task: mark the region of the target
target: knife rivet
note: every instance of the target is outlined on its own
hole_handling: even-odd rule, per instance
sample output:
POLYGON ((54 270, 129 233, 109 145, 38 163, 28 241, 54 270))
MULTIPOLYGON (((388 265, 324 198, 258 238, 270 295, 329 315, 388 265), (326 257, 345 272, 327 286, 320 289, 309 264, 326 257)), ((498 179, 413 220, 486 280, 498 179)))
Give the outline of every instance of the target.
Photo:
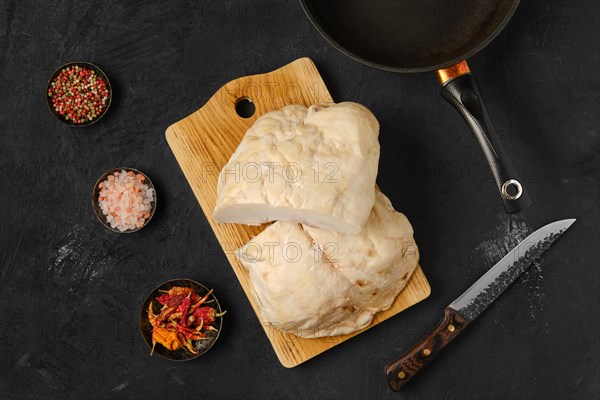
POLYGON ((406 375, 404 371, 400 371, 398 374, 398 378, 400 379, 404 379, 406 376, 406 375))
POLYGON ((449 330, 447 331, 453 332, 455 330, 455 326, 451 324, 449 325, 448 325, 447 329, 449 330))
POLYGON ((428 357, 431 353, 430 349, 427 349, 427 348, 422 351, 423 356, 427 357, 427 355, 428 357))

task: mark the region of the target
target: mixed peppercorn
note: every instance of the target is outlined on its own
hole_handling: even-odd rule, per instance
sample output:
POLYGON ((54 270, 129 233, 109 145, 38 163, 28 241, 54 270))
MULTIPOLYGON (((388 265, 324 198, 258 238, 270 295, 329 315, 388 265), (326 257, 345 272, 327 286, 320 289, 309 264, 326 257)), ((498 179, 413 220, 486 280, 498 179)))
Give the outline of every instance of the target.
POLYGON ((106 108, 109 97, 109 89, 106 80, 92 69, 76 65, 72 65, 62 69, 58 75, 53 79, 48 89, 48 93, 54 110, 66 120, 78 124, 88 123, 101 116, 103 112, 106 108))
POLYGON ((209 330, 218 330, 212 325, 218 317, 224 315, 226 311, 219 313, 212 307, 204 305, 214 300, 206 301, 212 293, 212 289, 202 298, 192 288, 186 287, 174 287, 155 299, 163 306, 158 314, 154 314, 152 301, 148 308, 148 319, 153 328, 152 335, 152 355, 157 342, 169 350, 176 350, 185 346, 193 355, 199 352, 193 347, 193 341, 210 339, 205 332, 209 330))

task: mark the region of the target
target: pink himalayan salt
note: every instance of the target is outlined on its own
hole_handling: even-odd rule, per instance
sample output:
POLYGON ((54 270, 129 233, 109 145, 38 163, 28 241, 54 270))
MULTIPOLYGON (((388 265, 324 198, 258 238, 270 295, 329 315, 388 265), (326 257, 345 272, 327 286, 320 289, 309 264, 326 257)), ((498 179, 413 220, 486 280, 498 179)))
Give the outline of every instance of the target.
POLYGON ((144 183, 145 177, 141 174, 135 174, 131 171, 122 170, 108 176, 107 179, 99 184, 100 191, 98 200, 100 208, 112 228, 122 232, 142 227, 151 214, 152 206, 154 199, 154 190, 144 183))

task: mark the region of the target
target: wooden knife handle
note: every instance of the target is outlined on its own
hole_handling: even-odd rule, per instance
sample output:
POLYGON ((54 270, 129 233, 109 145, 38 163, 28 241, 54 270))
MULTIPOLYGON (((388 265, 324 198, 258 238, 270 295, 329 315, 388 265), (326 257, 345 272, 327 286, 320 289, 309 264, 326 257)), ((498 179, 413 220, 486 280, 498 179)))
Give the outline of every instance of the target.
POLYGON ((445 308, 443 317, 440 323, 422 340, 405 354, 386 365, 385 371, 388 382, 393 391, 398 391, 426 365, 452 340, 467 326, 468 321, 463 318, 454 310, 450 308, 445 308))

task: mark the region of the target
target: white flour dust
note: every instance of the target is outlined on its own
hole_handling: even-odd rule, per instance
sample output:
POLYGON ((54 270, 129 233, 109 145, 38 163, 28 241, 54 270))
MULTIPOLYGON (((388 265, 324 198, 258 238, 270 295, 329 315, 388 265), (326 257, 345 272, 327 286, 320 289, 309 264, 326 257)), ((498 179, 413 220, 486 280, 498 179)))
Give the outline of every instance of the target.
POLYGON ((68 262, 78 262, 80 258, 79 255, 81 243, 78 239, 79 235, 84 231, 82 227, 76 225, 71 232, 70 231, 65 239, 65 243, 57 250, 57 254, 52 264, 48 267, 48 271, 53 272, 60 275, 63 269, 68 262))
POLYGON ((489 234, 489 238, 481 242, 475 249, 478 251, 483 251, 492 265, 496 263, 518 244, 522 240, 528 236, 530 232, 528 227, 522 217, 513 215, 502 214, 500 217, 500 223, 494 231, 489 234))
POLYGON ((110 256, 100 254, 98 249, 93 248, 87 245, 91 242, 89 231, 83 226, 75 225, 63 240, 56 252, 56 256, 47 269, 49 273, 63 280, 70 278, 76 279, 80 278, 81 273, 86 271, 85 278, 90 282, 101 277, 112 264, 110 256))
MULTIPOLYGON (((491 265, 495 264, 511 250, 521 241, 527 237, 532 231, 527 225, 523 217, 519 214, 513 215, 499 214, 500 224, 474 249, 479 252, 483 252, 491 265)), ((527 306, 528 318, 533 322, 540 318, 543 312, 546 301, 546 296, 543 281, 543 273, 540 262, 537 261, 523 274, 522 281, 528 288, 527 306)))

